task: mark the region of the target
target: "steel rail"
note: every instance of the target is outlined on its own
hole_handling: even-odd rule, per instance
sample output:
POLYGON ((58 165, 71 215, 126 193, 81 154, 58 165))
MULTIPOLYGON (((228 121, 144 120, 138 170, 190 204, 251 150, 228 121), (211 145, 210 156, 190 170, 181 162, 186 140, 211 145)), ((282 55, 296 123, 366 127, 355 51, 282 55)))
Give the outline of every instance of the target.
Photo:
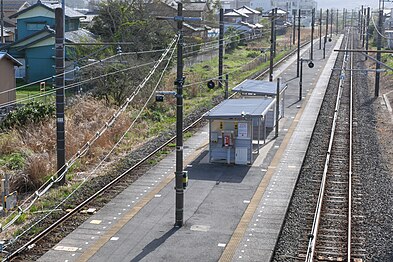
MULTIPOLYGON (((342 65, 342 69, 340 77, 339 85, 336 102, 333 120, 328 149, 326 157, 322 179, 318 197, 317 204, 314 216, 312 229, 309 236, 309 240, 305 262, 310 262, 314 261, 314 256, 315 252, 316 242, 321 214, 323 198, 324 198, 325 188, 327 176, 328 166, 329 168, 330 159, 336 127, 338 116, 338 112, 340 107, 341 95, 342 95, 346 68, 347 64, 348 54, 347 52, 344 56, 344 60, 342 65)), ((347 49, 349 42, 349 37, 348 35, 345 45, 345 49, 347 49)), ((348 32, 349 35, 349 29, 348 32)))
MULTIPOLYGON (((351 261, 351 246, 352 224, 352 170, 353 164, 352 166, 353 152, 353 70, 350 70, 350 96, 349 103, 350 101, 349 110, 350 110, 349 115, 350 120, 349 123, 349 161, 348 194, 348 229, 347 242, 348 240, 347 247, 348 245, 347 254, 347 261, 351 261)), ((351 54, 350 61, 350 68, 353 69, 354 62, 354 56, 355 55, 351 54)), ((353 36, 352 46, 354 46, 354 38, 353 36)))
MULTIPOLYGON (((66 220, 76 213, 85 206, 122 179, 130 172, 137 168, 174 140, 177 139, 175 135, 168 140, 149 154, 109 183, 85 200, 69 212, 49 226, 35 236, 15 251, 8 255, 3 261, 10 261, 15 258, 19 255, 30 246, 34 244, 40 240, 66 220)), ((296 53, 297 49, 294 49, 274 64, 274 67, 276 67, 286 60, 289 57, 296 53)), ((203 115, 183 130, 185 132, 191 129, 203 119, 203 115)), ((261 76, 266 75, 269 71, 269 67, 253 78, 254 79, 260 78, 261 76)), ((311 42, 308 41, 301 45, 301 49, 302 48, 311 42)), ((231 98, 237 93, 234 93, 228 97, 231 98)))

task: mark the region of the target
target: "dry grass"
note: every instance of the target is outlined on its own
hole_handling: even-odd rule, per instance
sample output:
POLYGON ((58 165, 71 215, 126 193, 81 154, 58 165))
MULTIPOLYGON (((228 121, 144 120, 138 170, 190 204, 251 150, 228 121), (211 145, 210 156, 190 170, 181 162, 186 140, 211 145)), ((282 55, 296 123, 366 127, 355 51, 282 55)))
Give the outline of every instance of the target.
MULTIPOLYGON (((0 173, 12 173, 12 190, 26 191, 33 190, 39 186, 44 180, 55 173, 56 169, 56 125, 54 119, 50 120, 37 124, 30 124, 24 127, 12 130, 7 133, 0 135, 0 157, 16 152, 23 152, 26 157, 23 170, 8 170, 4 167, 0 167, 0 173)), ((103 103, 97 100, 84 98, 77 102, 66 111, 66 160, 75 154, 87 142, 92 138, 95 134, 116 111, 116 108, 109 108, 103 103)), ((88 154, 81 160, 79 164, 73 171, 83 171, 87 169, 89 165, 96 163, 110 150, 131 123, 130 117, 124 112, 118 119, 113 126, 106 131, 92 146, 88 154)))

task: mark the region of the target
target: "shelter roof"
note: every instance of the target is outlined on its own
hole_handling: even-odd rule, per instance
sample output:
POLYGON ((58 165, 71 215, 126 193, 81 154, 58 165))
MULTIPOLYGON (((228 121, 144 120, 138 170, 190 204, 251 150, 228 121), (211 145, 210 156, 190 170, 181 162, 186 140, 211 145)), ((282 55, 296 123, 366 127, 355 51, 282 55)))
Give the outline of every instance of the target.
MULTIPOLYGON (((248 93, 256 95, 276 95, 277 89, 277 84, 276 82, 272 82, 261 80, 251 80, 247 79, 232 89, 232 91, 242 93, 248 93)), ((283 91, 287 88, 287 84, 280 84, 280 93, 283 91)))
POLYGON ((229 99, 224 101, 212 109, 204 115, 205 118, 212 119, 246 119, 247 117, 254 118, 260 117, 266 115, 269 109, 275 103, 275 98, 267 97, 261 98, 237 99, 229 99))

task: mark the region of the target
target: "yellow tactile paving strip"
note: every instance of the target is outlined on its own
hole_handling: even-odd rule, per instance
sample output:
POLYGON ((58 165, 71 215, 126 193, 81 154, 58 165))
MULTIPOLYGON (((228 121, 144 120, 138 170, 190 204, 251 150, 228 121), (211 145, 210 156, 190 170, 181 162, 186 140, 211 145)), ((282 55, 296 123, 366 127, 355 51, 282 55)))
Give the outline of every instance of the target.
MULTIPOLYGON (((93 244, 78 258, 78 261, 87 261, 118 232, 144 207, 165 187, 175 178, 175 174, 169 175, 161 182, 149 193, 144 197, 132 208, 121 218, 93 244)), ((201 152, 207 145, 209 143, 204 143, 202 146, 198 147, 196 151, 184 160, 184 165, 191 163, 201 152)))
POLYGON ((311 92, 309 92, 306 97, 303 105, 299 111, 296 115, 292 123, 279 148, 273 158, 264 177, 263 178, 242 217, 230 240, 226 246, 219 260, 221 262, 228 262, 232 261, 235 253, 239 244, 243 238, 245 233, 252 218, 260 202, 265 191, 269 184, 272 177, 293 134, 294 130, 295 130, 304 111, 305 106, 307 103, 311 95, 311 92))

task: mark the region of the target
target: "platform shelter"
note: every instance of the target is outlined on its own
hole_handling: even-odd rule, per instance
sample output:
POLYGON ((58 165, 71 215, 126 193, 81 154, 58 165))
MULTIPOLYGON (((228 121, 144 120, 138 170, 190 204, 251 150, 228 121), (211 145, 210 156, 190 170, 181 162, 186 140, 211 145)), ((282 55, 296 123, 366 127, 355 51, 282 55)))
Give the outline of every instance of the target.
POLYGON ((266 135, 266 128, 267 114, 275 107, 275 98, 269 97, 235 99, 230 99, 224 101, 212 109, 203 116, 209 120, 209 162, 220 162, 224 161, 229 164, 251 164, 254 160, 253 152, 255 147, 255 153, 259 153, 259 149, 261 144, 261 138, 265 143, 266 135), (258 137, 257 141, 253 140, 254 137, 258 137), (254 132, 258 132, 257 136, 254 136, 254 132))
MULTIPOLYGON (((244 97, 250 98, 263 97, 277 97, 277 88, 278 82, 271 82, 264 80, 253 80, 247 79, 232 89, 232 91, 239 93, 244 97)), ((280 83, 279 86, 279 118, 284 117, 285 99, 285 92, 288 86, 289 85, 280 83)), ((275 123, 275 114, 271 111, 272 116, 271 121, 266 123, 267 127, 274 127, 275 123)))

